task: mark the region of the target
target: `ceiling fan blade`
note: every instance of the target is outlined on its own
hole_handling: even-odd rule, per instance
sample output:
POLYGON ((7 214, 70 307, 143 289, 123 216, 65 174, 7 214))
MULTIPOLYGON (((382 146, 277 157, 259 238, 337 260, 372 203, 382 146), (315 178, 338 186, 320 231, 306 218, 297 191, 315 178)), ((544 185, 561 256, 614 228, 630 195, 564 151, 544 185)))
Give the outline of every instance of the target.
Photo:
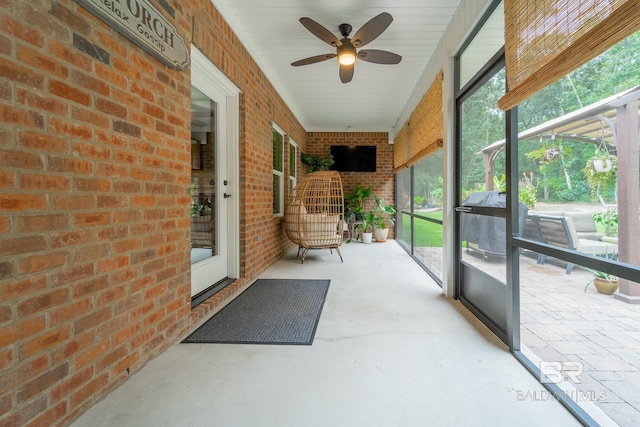
POLYGON ((354 64, 350 64, 352 65, 340 65, 339 75, 342 82, 343 83, 347 83, 351 81, 353 77, 354 71, 354 64))
POLYGON ((298 66, 307 65, 315 63, 324 61, 336 57, 336 54, 322 54, 324 55, 319 55, 299 60, 292 63, 290 64, 293 66, 298 66))
POLYGON ((317 37, 323 41, 335 47, 341 46, 340 40, 332 33, 327 29, 315 21, 307 17, 303 17, 299 19, 299 20, 304 27, 317 37))
POLYGON ((361 47, 376 39, 380 34, 386 30, 393 20, 392 16, 388 12, 383 12, 365 23, 356 33, 351 40, 353 45, 356 47, 361 47))
POLYGON ((361 60, 373 63, 380 64, 398 64, 402 60, 401 56, 394 53, 388 51, 369 49, 365 49, 358 51, 357 56, 361 60))

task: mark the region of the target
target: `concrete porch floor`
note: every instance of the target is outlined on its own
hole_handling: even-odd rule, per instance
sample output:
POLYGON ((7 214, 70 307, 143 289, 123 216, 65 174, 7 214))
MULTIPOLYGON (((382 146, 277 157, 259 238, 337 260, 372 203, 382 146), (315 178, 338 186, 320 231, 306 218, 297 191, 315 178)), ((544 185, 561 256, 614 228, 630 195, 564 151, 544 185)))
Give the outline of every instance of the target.
POLYGON ((72 426, 392 426, 517 426, 580 425, 559 402, 551 398, 537 380, 510 354, 505 346, 457 302, 442 298, 441 290, 394 240, 383 244, 350 243, 341 247, 345 263, 327 250, 310 252, 303 266, 295 257, 296 250, 290 251, 260 277, 267 278, 330 278, 331 284, 312 346, 235 345, 225 344, 175 344, 80 417, 72 426))

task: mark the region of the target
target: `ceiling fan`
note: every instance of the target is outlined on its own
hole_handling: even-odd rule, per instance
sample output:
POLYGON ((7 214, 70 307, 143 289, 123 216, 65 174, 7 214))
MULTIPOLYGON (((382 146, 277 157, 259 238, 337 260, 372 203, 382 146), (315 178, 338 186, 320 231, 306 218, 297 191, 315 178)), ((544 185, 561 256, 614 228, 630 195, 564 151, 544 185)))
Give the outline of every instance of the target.
POLYGON ((336 48, 336 53, 318 55, 293 62, 291 66, 302 66, 324 61, 337 57, 340 65, 339 73, 342 83, 347 83, 351 81, 354 73, 354 64, 357 58, 369 62, 379 64, 397 64, 402 60, 401 56, 391 52, 372 49, 359 49, 375 39, 386 30, 393 20, 389 13, 383 12, 365 23, 355 34, 352 38, 348 37, 352 30, 352 26, 348 24, 340 24, 339 30, 343 37, 341 40, 323 26, 308 17, 303 17, 299 20, 303 26, 320 39, 336 48))

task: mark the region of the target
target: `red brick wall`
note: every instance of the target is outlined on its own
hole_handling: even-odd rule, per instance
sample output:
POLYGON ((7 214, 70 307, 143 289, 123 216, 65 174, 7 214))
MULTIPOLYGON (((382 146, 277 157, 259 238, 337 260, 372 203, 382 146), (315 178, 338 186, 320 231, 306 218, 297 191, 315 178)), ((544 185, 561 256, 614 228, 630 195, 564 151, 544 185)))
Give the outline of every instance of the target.
POLYGON ((272 218, 271 195, 272 166, 271 129, 274 121, 304 149, 307 140, 304 130, 209 1, 154 0, 150 1, 174 24, 188 45, 193 41, 241 90, 240 169, 240 225, 241 279, 194 311, 190 310, 189 212, 190 152, 190 72, 169 69, 71 0, 12 0, 0 2, 0 328, 0 425, 65 425, 186 333, 202 316, 260 274, 291 245, 282 234, 281 220, 272 218))
MULTIPOLYGON (((388 134, 384 132, 309 132, 307 136, 307 153, 323 157, 329 157, 331 145, 375 145, 377 157, 376 166, 376 172, 340 172, 345 195, 353 194, 357 186, 365 188, 371 188, 371 197, 365 209, 373 207, 374 200, 372 195, 376 195, 388 203, 394 203, 395 195, 393 168, 393 145, 389 144, 388 134)), ((390 227, 389 238, 393 238, 393 229, 390 227)))

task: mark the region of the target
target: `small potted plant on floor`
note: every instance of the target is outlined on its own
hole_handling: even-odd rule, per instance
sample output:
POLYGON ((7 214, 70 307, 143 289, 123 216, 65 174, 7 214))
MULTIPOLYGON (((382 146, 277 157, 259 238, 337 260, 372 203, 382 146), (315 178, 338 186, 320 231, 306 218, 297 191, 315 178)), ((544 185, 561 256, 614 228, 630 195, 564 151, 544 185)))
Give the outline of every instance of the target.
POLYGON ((370 211, 363 214, 360 222, 356 224, 356 231, 359 227, 361 229, 362 237, 362 243, 371 243, 373 235, 374 227, 374 223, 375 219, 373 211, 370 211))
POLYGON ((374 196, 376 206, 372 212, 373 216, 373 238, 378 242, 386 242, 388 234, 387 222, 393 224, 395 220, 394 216, 396 212, 392 204, 385 204, 384 201, 377 196, 374 196))
POLYGON ((582 267, 586 270, 594 274, 590 281, 586 284, 585 288, 585 292, 592 283, 593 283, 598 292, 605 294, 610 295, 617 291, 618 287, 619 281, 617 277, 613 275, 584 267, 582 267))

